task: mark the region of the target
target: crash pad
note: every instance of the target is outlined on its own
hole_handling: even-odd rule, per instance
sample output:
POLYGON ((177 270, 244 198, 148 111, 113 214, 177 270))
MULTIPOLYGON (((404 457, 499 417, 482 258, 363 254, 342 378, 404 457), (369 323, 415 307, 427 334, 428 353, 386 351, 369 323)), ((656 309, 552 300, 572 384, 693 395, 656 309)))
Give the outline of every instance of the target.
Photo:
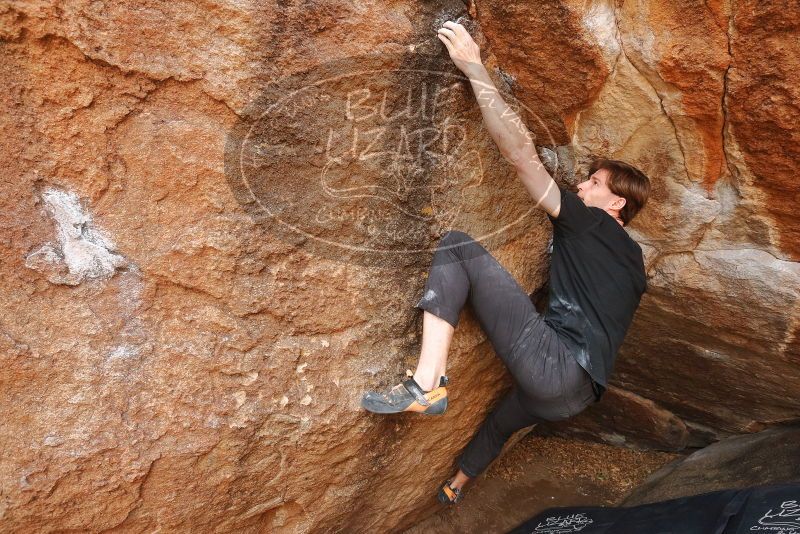
POLYGON ((753 486, 748 488, 721 490, 629 507, 556 507, 548 509, 527 520, 507 534, 643 534, 743 534, 747 533, 800 534, 800 481, 797 483, 753 486))

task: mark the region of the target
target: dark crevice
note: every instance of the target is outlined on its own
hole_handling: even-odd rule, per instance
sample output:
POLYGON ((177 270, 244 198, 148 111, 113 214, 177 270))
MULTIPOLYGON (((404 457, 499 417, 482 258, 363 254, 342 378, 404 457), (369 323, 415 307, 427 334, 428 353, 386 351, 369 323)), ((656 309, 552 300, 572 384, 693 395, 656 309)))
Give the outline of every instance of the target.
POLYGON ((721 102, 721 109, 723 117, 722 134, 722 151, 725 163, 729 173, 729 183, 733 188, 741 200, 742 196, 737 179, 738 174, 736 169, 732 164, 728 155, 727 149, 727 145, 729 138, 729 130, 730 126, 727 107, 727 102, 729 91, 729 74, 733 64, 732 36, 734 25, 735 0, 731 0, 729 7, 728 27, 725 32, 727 40, 728 63, 723 76, 723 88, 721 102))

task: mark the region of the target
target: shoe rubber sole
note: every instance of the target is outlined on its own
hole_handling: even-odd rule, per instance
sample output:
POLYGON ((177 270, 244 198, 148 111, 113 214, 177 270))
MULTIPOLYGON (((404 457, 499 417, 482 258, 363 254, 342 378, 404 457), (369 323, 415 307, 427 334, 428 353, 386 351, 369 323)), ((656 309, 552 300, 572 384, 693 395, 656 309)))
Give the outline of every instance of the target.
POLYGON ((447 390, 443 387, 439 387, 425 394, 426 399, 431 403, 427 406, 423 406, 417 400, 413 400, 404 407, 394 406, 384 402, 381 396, 368 394, 363 397, 361 403, 362 408, 373 413, 382 414, 386 414, 408 412, 420 413, 426 415, 441 415, 445 413, 448 403, 447 390))

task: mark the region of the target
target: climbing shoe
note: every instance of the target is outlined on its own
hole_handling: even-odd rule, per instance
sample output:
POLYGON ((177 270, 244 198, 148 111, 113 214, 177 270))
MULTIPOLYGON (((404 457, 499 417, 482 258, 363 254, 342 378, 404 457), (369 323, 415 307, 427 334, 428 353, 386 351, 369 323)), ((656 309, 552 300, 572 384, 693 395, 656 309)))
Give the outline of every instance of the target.
POLYGON ((429 391, 424 390, 415 382, 412 371, 406 370, 407 379, 398 384, 385 393, 371 391, 364 394, 361 405, 364 409, 374 413, 383 414, 397 413, 406 411, 434 415, 440 415, 444 413, 447 407, 447 395, 446 386, 449 379, 445 376, 440 377, 439 387, 429 391))
POLYGON ((454 504, 458 502, 461 498, 461 488, 452 488, 450 485, 453 479, 449 479, 442 485, 439 491, 438 495, 438 499, 441 503, 446 504, 454 504))

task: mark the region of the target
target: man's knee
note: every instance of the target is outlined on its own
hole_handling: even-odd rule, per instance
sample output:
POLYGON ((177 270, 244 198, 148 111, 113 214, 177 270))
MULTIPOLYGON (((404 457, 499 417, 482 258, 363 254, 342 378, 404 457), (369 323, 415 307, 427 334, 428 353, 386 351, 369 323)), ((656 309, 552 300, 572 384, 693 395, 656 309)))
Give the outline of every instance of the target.
POLYGON ((440 240, 440 244, 444 246, 452 246, 476 241, 470 235, 464 232, 457 230, 450 230, 444 234, 440 240))
POLYGON ((432 265, 440 265, 444 263, 455 261, 463 261, 477 258, 488 253, 484 247, 470 235, 464 232, 456 230, 451 230, 444 234, 437 246, 437 252, 432 265))

